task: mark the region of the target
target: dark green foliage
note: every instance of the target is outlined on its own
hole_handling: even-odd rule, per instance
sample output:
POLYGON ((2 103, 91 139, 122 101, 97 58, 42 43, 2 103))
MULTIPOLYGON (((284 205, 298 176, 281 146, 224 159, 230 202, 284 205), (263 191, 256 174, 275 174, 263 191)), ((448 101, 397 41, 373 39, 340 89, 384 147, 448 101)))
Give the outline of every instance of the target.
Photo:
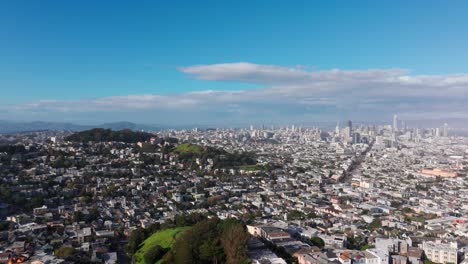
POLYGON ((171 253, 167 258, 173 258, 173 263, 243 263, 247 258, 246 247, 248 236, 242 224, 238 221, 234 219, 229 219, 224 221, 214 218, 204 220, 196 224, 190 229, 177 238, 171 253))
POLYGON ((0 231, 5 231, 9 230, 9 229, 11 225, 11 223, 10 222, 0 221, 0 231))
POLYGON ((319 237, 312 237, 310 240, 313 245, 319 247, 319 248, 323 248, 325 246, 325 242, 319 237))
POLYGON ((408 207, 404 207, 402 210, 402 212, 408 214, 408 213, 412 213, 414 211, 412 209, 408 207))
POLYGON ((155 153, 159 152, 159 147, 158 145, 154 145, 149 143, 144 143, 140 149, 140 152, 143 153, 155 153))
POLYGON ((370 248, 370 245, 368 244, 366 244, 360 247, 361 252, 362 251, 366 250, 370 248))
POLYGON ((348 243, 347 248, 351 249, 360 250, 360 249, 368 247, 367 239, 365 237, 357 236, 350 236, 346 238, 348 243))
POLYGON ((176 227, 190 226, 194 225, 199 222, 206 219, 207 218, 203 215, 199 213, 193 213, 189 214, 180 214, 175 216, 175 223, 176 227))
POLYGON ((58 157, 57 157, 51 165, 54 168, 68 168, 72 166, 72 162, 68 160, 63 156, 62 155, 58 157))
POLYGON ((222 149, 206 146, 202 146, 191 144, 181 144, 172 150, 173 153, 177 153, 180 160, 185 163, 194 167, 196 164, 195 162, 197 158, 203 163, 206 163, 208 159, 212 159, 213 161, 214 168, 236 168, 242 166, 248 165, 252 165, 256 164, 256 158, 254 153, 250 152, 238 152, 230 153, 222 149))
POLYGON ((76 222, 84 221, 84 214, 80 211, 76 211, 74 212, 73 221, 76 222))
POLYGON ((55 249, 54 255, 60 258, 64 258, 69 257, 73 255, 75 251, 73 247, 65 246, 60 248, 56 250, 55 249))
POLYGON ((146 238, 144 230, 140 228, 138 228, 132 232, 128 240, 128 245, 127 243, 126 250, 127 254, 132 255, 137 251, 139 246, 146 238))
POLYGON ((154 247, 149 250, 148 251, 144 256, 145 262, 147 264, 154 264, 155 262, 163 257, 167 251, 167 250, 163 248, 159 245, 155 245, 154 247))
POLYGON ((95 142, 106 142, 110 141, 130 143, 142 142, 147 141, 152 137, 155 137, 152 134, 144 132, 136 132, 126 129, 118 131, 113 131, 110 129, 95 128, 90 130, 75 133, 65 138, 66 141, 76 142, 80 142, 85 143, 90 141, 95 142))
POLYGON ((305 219, 306 216, 305 215, 303 212, 296 210, 292 210, 288 212, 287 219, 291 221, 292 220, 301 220, 305 219))
POLYGON ((207 261, 208 262, 210 261, 214 263, 218 262, 219 260, 223 258, 224 254, 223 249, 220 243, 219 239, 213 239, 205 241, 199 247, 200 258, 207 261))
POLYGON ((0 187, 0 198, 5 199, 5 200, 9 199, 11 195, 11 191, 9 186, 5 184, 2 184, 0 187))
POLYGON ((248 236, 243 225, 236 220, 232 221, 234 219, 229 219, 222 223, 221 228, 222 226, 221 240, 226 258, 226 263, 230 264, 241 263, 245 262, 247 259, 246 244, 247 246, 248 236))
POLYGON ((160 223, 156 222, 157 223, 152 224, 147 228, 145 230, 146 237, 148 237, 152 235, 154 233, 160 230, 161 228, 161 227, 160 223))
POLYGON ((173 248, 173 252, 174 263, 178 264, 182 264, 199 263, 194 261, 195 257, 193 253, 194 249, 194 245, 192 245, 191 241, 188 237, 184 236, 181 238, 177 239, 175 244, 173 248))
POLYGON ((0 145, 0 153, 3 152, 4 152, 10 155, 15 154, 23 154, 29 152, 25 149, 24 145, 0 145))
POLYGON ((97 208, 98 207, 94 207, 89 210, 89 214, 85 217, 85 221, 88 223, 92 223, 90 222, 95 221, 99 219, 99 212, 97 208))
POLYGON ((380 219, 378 218, 376 218, 369 224, 368 229, 370 230, 374 230, 382 227, 382 223, 380 219))
POLYGON ((0 187, 0 200, 5 201, 10 204, 13 208, 18 209, 21 211, 28 211, 40 206, 44 205, 44 197, 41 195, 36 195, 31 198, 27 198, 20 193, 15 191, 15 189, 6 184, 2 184, 0 187))
POLYGON ((169 143, 172 144, 176 144, 178 143, 178 139, 176 138, 171 137, 168 137, 164 138, 164 141, 169 143))

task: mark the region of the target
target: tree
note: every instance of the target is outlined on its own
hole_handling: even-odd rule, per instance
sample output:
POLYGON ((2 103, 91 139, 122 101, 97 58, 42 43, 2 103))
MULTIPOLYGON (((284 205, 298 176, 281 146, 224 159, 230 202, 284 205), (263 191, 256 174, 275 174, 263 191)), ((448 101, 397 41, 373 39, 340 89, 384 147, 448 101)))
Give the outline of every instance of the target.
POLYGON ((325 242, 319 237, 315 236, 316 237, 312 237, 310 240, 313 245, 319 247, 319 248, 323 248, 325 246, 325 242))
POLYGON ((170 264, 175 263, 174 255, 173 251, 170 251, 166 253, 163 257, 161 263, 164 264, 170 264))
POLYGON ((366 245, 361 246, 360 250, 363 251, 364 251, 370 248, 370 245, 368 244, 364 244, 366 245))
POLYGON ((10 188, 5 184, 2 184, 0 187, 0 197, 5 198, 3 199, 7 199, 10 198, 11 194, 10 188))
POLYGON ((76 222, 80 222, 84 220, 84 214, 80 211, 76 211, 74 212, 73 221, 76 222))
POLYGON ((113 141, 131 143, 141 142, 148 141, 152 137, 154 137, 154 135, 148 133, 142 132, 134 132, 128 129, 117 131, 113 131, 110 129, 95 128, 90 130, 78 132, 71 135, 67 137, 65 137, 65 141, 80 142, 84 143, 89 141, 100 142, 113 141))
POLYGON ((144 258, 146 264, 153 264, 157 261, 161 259, 163 257, 167 250, 166 250, 159 245, 155 245, 154 247, 150 249, 145 253, 144 258))
POLYGON ((99 214, 98 208, 96 207, 94 207, 89 210, 89 213, 85 219, 86 219, 86 222, 90 223, 90 222, 98 220, 100 215, 99 214))
POLYGON ((299 220, 304 219, 305 216, 303 212, 296 210, 291 210, 287 215, 287 219, 290 220, 299 220))
POLYGON ((54 252, 54 255, 60 258, 66 258, 71 256, 75 253, 75 249, 72 247, 68 246, 64 246, 58 249, 54 252))
POLYGON ((201 259, 206 261, 207 262, 211 261, 212 263, 216 264, 222 260, 224 254, 222 244, 221 246, 221 241, 217 238, 214 239, 210 239, 205 241, 201 244, 199 248, 200 256, 201 259))
MULTIPOLYGON (((193 248, 191 247, 193 246, 189 238, 184 235, 184 236, 179 239, 177 239, 175 244, 174 245, 174 263, 179 264, 187 264, 196 263, 192 260, 194 260, 194 256, 192 252, 193 248)), ((192 233, 191 230, 190 230, 185 233, 192 233)))
POLYGON ((145 235, 144 231, 142 229, 138 228, 132 232, 129 238, 128 243, 126 247, 126 250, 127 254, 132 255, 138 250, 139 246, 145 239, 146 238, 145 235))
MULTIPOLYGON (((166 254, 163 259, 163 263, 192 263, 196 264, 200 263, 244 263, 247 259, 246 245, 248 239, 248 235, 243 225, 237 219, 229 219, 222 221, 216 218, 202 220, 198 222, 190 229, 178 236, 171 251, 166 254)), ((186 220, 191 221, 205 218, 199 215, 188 215, 186 220)))
POLYGON ((234 223, 232 224, 228 224, 224 229, 222 233, 221 240, 224 250, 226 256, 226 260, 228 264, 233 264, 241 262, 245 260, 247 256, 246 251, 246 247, 248 239, 248 236, 243 227, 241 223, 234 223))
POLYGON ((406 207, 405 206, 402 210, 402 212, 406 214, 411 213, 414 211, 410 208, 406 207))
POLYGON ((157 222, 152 224, 147 228, 145 230, 146 236, 148 237, 152 235, 154 233, 160 230, 161 228, 161 227, 160 223, 157 222))
POLYGON ((10 222, 8 222, 0 221, 0 231, 6 231, 10 229, 10 226, 12 226, 10 222))
POLYGON ((374 218, 376 219, 372 219, 374 220, 369 224, 368 229, 371 230, 371 231, 382 227, 382 223, 380 219, 381 218, 374 218))
POLYGON ((365 248, 367 244, 367 240, 365 237, 359 236, 351 236, 347 237, 347 239, 348 243, 347 248, 352 249, 360 249, 365 248))

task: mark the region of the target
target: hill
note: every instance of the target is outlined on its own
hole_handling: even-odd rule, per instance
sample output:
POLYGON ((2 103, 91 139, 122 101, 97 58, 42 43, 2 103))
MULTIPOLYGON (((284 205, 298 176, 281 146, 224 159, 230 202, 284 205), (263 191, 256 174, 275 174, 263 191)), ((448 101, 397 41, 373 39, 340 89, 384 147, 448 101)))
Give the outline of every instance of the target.
POLYGON ((180 153, 187 153, 198 154, 203 152, 204 150, 205 149, 201 146, 193 144, 181 144, 174 148, 173 152, 180 153))
POLYGON ((149 252, 153 250, 158 246, 162 248, 166 252, 171 249, 177 237, 190 228, 191 227, 177 227, 179 228, 174 228, 162 230, 157 232, 153 234, 144 241, 140 246, 139 250, 135 253, 134 257, 135 263, 140 264, 150 264, 145 262, 145 255, 149 252))
POLYGON ((123 121, 122 122, 106 123, 96 126, 96 128, 103 128, 115 130, 121 130, 128 129, 136 131, 142 131, 140 130, 147 131, 152 131, 159 130, 159 128, 155 126, 140 124, 136 124, 131 122, 123 121))
POLYGON ((78 132, 71 135, 67 137, 65 137, 65 141, 78 142, 83 142, 83 143, 91 141, 96 142, 105 142, 112 141, 130 143, 142 142, 147 141, 152 137, 155 137, 152 134, 144 132, 135 132, 127 129, 116 131, 109 129, 98 128, 94 128, 94 129, 78 132))
POLYGON ((153 131, 161 129, 156 126, 137 124, 129 122, 119 122, 109 123, 94 125, 82 125, 71 123, 49 122, 36 121, 32 122, 16 122, 10 121, 0 120, 0 133, 4 134, 13 133, 32 131, 50 130, 53 131, 79 131, 88 130, 94 128, 102 128, 116 130, 129 129, 137 131, 140 130, 149 131, 153 131))
POLYGON ((256 155, 251 152, 228 152, 223 149, 216 148, 207 146, 202 146, 194 144, 180 144, 175 147, 171 152, 177 154, 179 159, 183 162, 192 166, 193 167, 197 167, 196 161, 197 159, 201 162, 205 164, 210 158, 213 162, 214 168, 233 168, 246 165, 256 165, 256 155))

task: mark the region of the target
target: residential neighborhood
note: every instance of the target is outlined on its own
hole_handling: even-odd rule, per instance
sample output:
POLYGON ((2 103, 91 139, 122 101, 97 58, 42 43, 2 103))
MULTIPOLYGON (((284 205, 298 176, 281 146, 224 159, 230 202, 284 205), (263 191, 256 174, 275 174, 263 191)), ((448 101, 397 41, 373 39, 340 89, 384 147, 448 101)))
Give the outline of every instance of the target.
POLYGON ((422 263, 468 263, 468 184, 467 169, 468 139, 461 137, 435 134, 434 129, 396 129, 391 126, 352 126, 350 121, 346 127, 328 131, 317 128, 291 127, 271 128, 166 130, 153 132, 148 140, 140 142, 100 141, 80 142, 67 140, 72 132, 46 131, 1 135, 0 160, 1 183, 0 196, 0 263, 68 263, 75 262, 112 263, 131 263, 131 255, 124 249, 133 230, 149 228, 153 224, 170 226, 179 215, 201 214, 211 218, 241 220, 250 237, 246 247, 251 263, 417 264, 422 263))

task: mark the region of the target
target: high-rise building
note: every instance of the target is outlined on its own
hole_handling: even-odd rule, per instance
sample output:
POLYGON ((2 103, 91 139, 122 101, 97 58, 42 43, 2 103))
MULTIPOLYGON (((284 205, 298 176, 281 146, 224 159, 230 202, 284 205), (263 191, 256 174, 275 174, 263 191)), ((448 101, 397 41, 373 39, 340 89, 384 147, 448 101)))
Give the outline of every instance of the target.
POLYGON ((341 136, 345 142, 348 142, 352 140, 351 134, 353 133, 350 132, 350 128, 349 126, 342 128, 342 134, 341 136))
POLYGON ((351 136, 352 134, 352 121, 350 120, 347 121, 347 126, 349 129, 349 135, 347 136, 351 136))
POLYGON ((393 131, 396 132, 398 131, 398 116, 395 114, 393 117, 393 131))
POLYGON ((353 143, 358 144, 356 143, 361 143, 361 140, 360 133, 357 133, 357 132, 353 134, 353 143))
POLYGON ((443 130, 443 137, 448 137, 448 124, 446 123, 444 123, 443 130))

